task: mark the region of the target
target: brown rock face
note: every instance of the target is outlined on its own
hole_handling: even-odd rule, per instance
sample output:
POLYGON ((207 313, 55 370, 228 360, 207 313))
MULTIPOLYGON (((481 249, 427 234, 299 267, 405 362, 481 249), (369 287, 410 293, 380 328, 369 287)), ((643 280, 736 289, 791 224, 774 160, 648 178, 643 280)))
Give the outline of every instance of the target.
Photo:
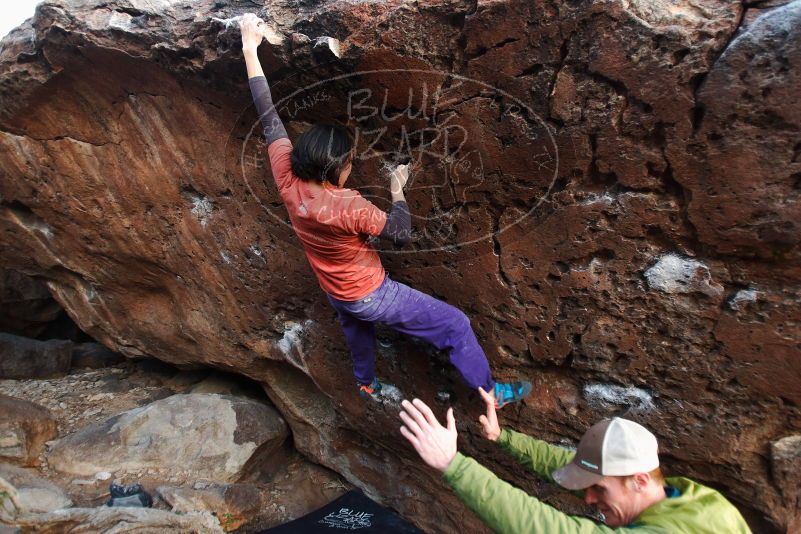
MULTIPOLYGON (((537 388, 523 407, 503 412, 503 424, 557 442, 572 441, 603 415, 624 414, 650 427, 660 439, 666 470, 718 487, 752 519, 755 531, 798 530, 801 511, 793 482, 799 457, 786 439, 801 430, 801 228, 801 117, 797 103, 801 57, 801 1, 760 3, 703 0, 692 5, 666 1, 559 2, 430 0, 414 3, 288 2, 260 10, 282 39, 262 46, 263 62, 291 136, 318 119, 348 122, 357 134, 358 161, 351 181, 384 208, 389 204, 380 165, 401 153, 419 162, 408 196, 416 234, 411 247, 383 250, 383 262, 393 277, 457 305, 469 315, 498 377, 528 376, 537 388)), ((363 405, 355 395, 345 342, 288 223, 259 145, 236 29, 226 22, 244 10, 235 3, 122 1, 43 3, 33 20, 3 40, 0 55, 0 263, 47 279, 57 298, 86 333, 127 356, 151 355, 181 365, 205 365, 248 375, 262 383, 291 426, 297 448, 431 532, 481 532, 480 524, 402 442, 394 403, 363 405)), ((531 492, 549 496, 477 435, 478 399, 462 386, 446 358, 409 339, 382 332, 378 373, 408 395, 436 404, 446 391, 456 407, 462 448, 531 492)))

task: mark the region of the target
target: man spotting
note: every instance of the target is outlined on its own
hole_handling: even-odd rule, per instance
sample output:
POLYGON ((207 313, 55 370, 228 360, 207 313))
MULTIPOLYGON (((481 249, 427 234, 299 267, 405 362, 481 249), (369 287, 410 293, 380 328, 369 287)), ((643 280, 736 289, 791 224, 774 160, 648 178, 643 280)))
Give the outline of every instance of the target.
POLYGON ((592 426, 583 436, 575 453, 499 426, 492 397, 480 389, 488 411, 480 417, 483 434, 539 476, 574 491, 582 490, 585 502, 596 507, 603 517, 604 525, 587 518, 563 513, 505 482, 474 460, 457 452, 457 433, 452 408, 447 411, 447 427, 440 425, 430 408, 418 399, 403 402, 401 432, 428 465, 442 472, 445 480, 459 497, 495 532, 507 534, 525 533, 572 534, 606 533, 657 534, 744 534, 751 533, 740 512, 717 491, 682 477, 663 477, 660 470, 655 436, 639 424, 622 418, 606 419, 592 426))

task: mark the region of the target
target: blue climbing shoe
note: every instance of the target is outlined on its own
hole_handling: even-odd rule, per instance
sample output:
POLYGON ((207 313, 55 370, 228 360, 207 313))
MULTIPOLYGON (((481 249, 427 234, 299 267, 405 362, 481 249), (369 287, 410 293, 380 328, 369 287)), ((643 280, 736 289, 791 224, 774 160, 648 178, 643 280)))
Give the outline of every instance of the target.
POLYGON ((502 408, 508 404, 517 402, 529 395, 532 390, 532 386, 530 382, 526 381, 517 381, 509 383, 496 383, 494 389, 495 405, 496 409, 502 408))
POLYGON ((361 384, 357 384, 359 387, 359 395, 365 398, 370 398, 375 400, 380 393, 382 388, 382 384, 376 376, 369 385, 361 384))

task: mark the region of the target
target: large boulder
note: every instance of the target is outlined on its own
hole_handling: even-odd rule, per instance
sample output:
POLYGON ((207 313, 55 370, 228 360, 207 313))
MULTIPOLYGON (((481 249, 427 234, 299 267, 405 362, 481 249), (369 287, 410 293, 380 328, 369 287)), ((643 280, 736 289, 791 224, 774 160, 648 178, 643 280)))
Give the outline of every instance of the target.
POLYGON ((65 340, 55 340, 41 341, 9 334, 0 333, 0 378, 24 379, 29 378, 46 378, 65 375, 69 370, 71 365, 72 351, 72 342, 65 340))
POLYGON ((156 472, 177 476, 203 478, 223 482, 235 481, 240 478, 248 461, 268 458, 271 451, 280 446, 288 434, 285 422, 273 408, 261 402, 212 394, 189 394, 172 396, 83 428, 57 441, 47 457, 49 465, 57 471, 88 477, 100 472, 107 472, 120 476, 127 473, 156 472))
POLYGON ((0 394, 0 461, 12 462, 24 466, 35 466, 46 442, 56 437, 58 430, 56 420, 47 409, 34 403, 0 394))
MULTIPOLYGON (((667 470, 722 489, 763 530, 796 525, 801 511, 794 492, 774 483, 771 444, 801 431, 801 299, 798 114, 796 105, 801 44, 801 2, 606 0, 602 2, 423 0, 419 2, 270 2, 262 7, 216 0, 155 2, 67 0, 40 4, 36 16, 0 44, 0 262, 40 277, 85 331, 108 347, 132 357, 152 356, 178 365, 203 365, 241 373, 263 384, 292 427, 297 447, 425 528, 449 531, 482 527, 399 438, 393 402, 365 406, 356 398, 345 340, 290 228, 268 170, 245 78, 235 16, 256 9, 278 35, 260 49, 278 107, 293 138, 306 122, 326 120, 352 124, 360 135, 352 184, 385 209, 390 195, 380 189, 381 156, 405 151, 421 163, 408 192, 416 242, 405 250, 383 249, 384 264, 395 278, 448 301, 467 312, 498 377, 528 376, 539 386, 526 404, 503 414, 503 424, 560 443, 572 443, 600 417, 627 413, 659 436, 667 470)), ((455 402, 464 451, 479 456, 519 485, 542 496, 551 490, 530 483, 481 440, 472 424, 481 405, 437 354, 421 344, 391 338, 379 356, 378 371, 407 395, 455 402)))

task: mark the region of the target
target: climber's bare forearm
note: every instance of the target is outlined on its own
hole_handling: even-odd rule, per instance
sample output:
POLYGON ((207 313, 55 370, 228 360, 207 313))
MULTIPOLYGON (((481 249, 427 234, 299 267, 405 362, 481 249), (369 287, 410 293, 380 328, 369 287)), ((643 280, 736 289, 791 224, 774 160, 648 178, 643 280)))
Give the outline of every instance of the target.
POLYGON ((251 13, 245 13, 239 22, 242 41, 242 48, 247 68, 248 78, 252 78, 265 75, 258 59, 257 50, 263 39, 263 33, 261 27, 264 23, 261 19, 251 13))
POLYGON ((246 63, 248 78, 254 78, 260 76, 265 76, 257 54, 257 47, 250 47, 252 48, 243 49, 244 58, 246 63))

